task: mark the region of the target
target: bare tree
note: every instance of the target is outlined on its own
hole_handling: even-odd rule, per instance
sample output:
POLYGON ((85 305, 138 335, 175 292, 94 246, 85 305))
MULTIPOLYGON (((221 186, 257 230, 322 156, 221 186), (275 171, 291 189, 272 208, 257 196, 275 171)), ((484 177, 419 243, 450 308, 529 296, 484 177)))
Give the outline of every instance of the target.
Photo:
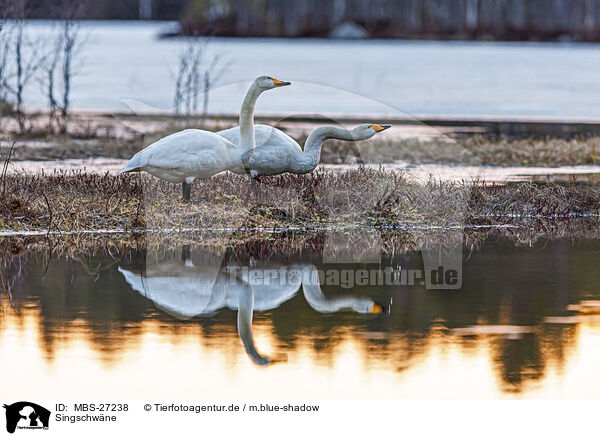
POLYGON ((187 76, 188 64, 189 61, 187 51, 183 51, 185 52, 180 53, 178 63, 178 70, 175 81, 175 90, 174 94, 173 107, 176 115, 179 115, 183 104, 184 96, 184 84, 186 76, 187 76))
POLYGON ((24 109, 24 93, 26 88, 35 74, 44 56, 37 56, 39 45, 36 41, 31 39, 24 34, 25 23, 23 19, 18 19, 13 24, 14 28, 12 34, 8 36, 7 44, 9 57, 12 57, 14 64, 14 71, 4 74, 4 78, 3 87, 5 91, 14 101, 14 111, 19 127, 20 132, 23 133, 27 130, 24 109))
POLYGON ((61 56, 62 40, 59 34, 55 38, 54 44, 51 50, 41 66, 43 73, 42 77, 40 77, 40 82, 48 100, 49 114, 48 128, 53 131, 55 127, 55 123, 57 116, 57 112, 58 104, 55 95, 55 74, 61 56))
POLYGON ((54 120, 58 120, 60 133, 66 133, 68 124, 72 81, 77 65, 76 59, 85 41, 81 33, 80 23, 76 19, 81 16, 83 4, 81 0, 64 0, 63 5, 59 8, 60 28, 55 37, 54 47, 43 64, 44 76, 42 80, 48 101, 49 109, 49 123, 52 127, 54 120))
POLYGON ((5 6, 0 4, 0 123, 4 118, 5 112, 11 112, 10 105, 8 99, 5 83, 7 79, 6 77, 7 73, 7 67, 9 55, 9 43, 8 32, 6 24, 7 20, 7 12, 5 6))
POLYGON ((22 0, 9 5, 5 11, 5 16, 13 21, 4 21, 2 28, 3 35, 0 58, 2 69, 0 88, 5 97, 14 104, 14 112, 21 134, 27 130, 24 108, 24 93, 45 58, 42 39, 25 33, 26 2, 22 0))
POLYGON ((203 83, 203 106, 202 119, 205 120, 208 114, 209 97, 210 91, 213 87, 215 87, 219 80, 227 70, 230 64, 229 62, 224 62, 221 56, 217 53, 212 59, 208 67, 204 70, 203 83))
POLYGON ((197 110, 197 96, 199 92, 199 81, 202 56, 205 44, 201 41, 195 40, 190 40, 186 45, 179 55, 178 70, 175 85, 174 107, 175 113, 179 115, 184 111, 188 116, 197 110))
POLYGON ((202 95, 202 101, 203 105, 202 109, 203 119, 206 117, 208 110, 209 94, 212 89, 227 70, 228 64, 224 62, 222 56, 217 54, 207 59, 207 48, 211 39, 206 39, 194 38, 188 42, 184 49, 180 53, 179 57, 177 74, 175 76, 175 88, 173 106, 176 115, 185 113, 188 117, 195 113, 198 113, 200 96, 202 95))
POLYGON ((62 78, 63 82, 62 93, 62 101, 60 107, 62 123, 61 129, 64 133, 66 130, 66 125, 69 113, 72 77, 74 73, 74 59, 83 44, 83 40, 80 37, 80 24, 73 21, 74 11, 70 11, 63 19, 63 40, 62 63, 62 78))

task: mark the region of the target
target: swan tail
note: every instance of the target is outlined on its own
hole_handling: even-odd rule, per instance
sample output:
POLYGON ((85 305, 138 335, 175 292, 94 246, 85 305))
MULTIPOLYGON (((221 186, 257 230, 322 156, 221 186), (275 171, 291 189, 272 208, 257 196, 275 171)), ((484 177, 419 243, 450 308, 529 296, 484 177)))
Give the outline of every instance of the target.
POLYGON ((120 171, 121 175, 123 173, 138 172, 142 170, 143 166, 139 152, 138 154, 134 155, 128 162, 125 168, 120 171))

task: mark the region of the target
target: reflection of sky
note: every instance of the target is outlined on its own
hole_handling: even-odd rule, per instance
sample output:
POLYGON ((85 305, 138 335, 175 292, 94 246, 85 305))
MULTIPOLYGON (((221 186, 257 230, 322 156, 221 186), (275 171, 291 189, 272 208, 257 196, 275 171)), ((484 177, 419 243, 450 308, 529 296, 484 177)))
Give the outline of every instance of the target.
MULTIPOLYGON (((294 350, 288 350, 287 361, 267 368, 255 366, 244 355, 233 329, 219 338, 218 348, 201 339, 197 326, 189 324, 176 334, 156 320, 142 322, 140 336, 129 342, 115 360, 105 361, 83 325, 69 329, 65 338, 56 345, 53 359, 47 360, 41 347, 39 313, 31 309, 20 319, 7 312, 0 337, 0 373, 14 375, 3 379, 3 393, 10 398, 22 393, 25 386, 34 390, 39 399, 55 399, 58 385, 63 397, 111 399, 117 394, 126 399, 170 396, 181 399, 304 399, 466 398, 494 398, 513 395, 499 390, 498 381, 491 368, 494 364, 490 355, 489 338, 480 338, 474 347, 468 348, 447 336, 434 334, 423 353, 405 370, 398 372, 396 358, 381 359, 379 354, 369 350, 360 336, 346 328, 339 332, 341 339, 334 347, 333 354, 321 359, 307 340, 299 342, 294 350)), ((597 367, 600 357, 600 326, 583 323, 579 328, 576 348, 572 351, 566 368, 550 364, 542 380, 520 393, 519 398, 598 398, 597 367)), ((267 323, 259 323, 254 329, 259 348, 274 354, 278 343, 267 323)))
MULTIPOLYGON (((356 96, 367 96, 410 115, 504 116, 600 118, 600 82, 596 79, 600 66, 599 45, 586 44, 378 41, 357 41, 347 42, 307 39, 293 40, 218 38, 211 47, 234 62, 221 84, 229 85, 211 96, 211 111, 232 113, 238 111, 245 86, 240 84, 262 74, 296 82, 293 86, 261 98, 256 112, 315 113, 344 113, 389 112, 389 108, 356 96)), ((168 109, 172 102, 174 68, 183 39, 157 40, 156 35, 165 25, 161 23, 112 22, 108 23, 89 22, 85 24, 88 40, 84 54, 85 62, 73 84, 73 102, 75 108, 121 111, 126 109, 120 101, 126 98, 133 98, 161 109, 168 109)), ((29 103, 32 108, 46 107, 38 84, 30 87, 29 103)), ((48 29, 47 23, 34 23, 36 31, 48 29)))

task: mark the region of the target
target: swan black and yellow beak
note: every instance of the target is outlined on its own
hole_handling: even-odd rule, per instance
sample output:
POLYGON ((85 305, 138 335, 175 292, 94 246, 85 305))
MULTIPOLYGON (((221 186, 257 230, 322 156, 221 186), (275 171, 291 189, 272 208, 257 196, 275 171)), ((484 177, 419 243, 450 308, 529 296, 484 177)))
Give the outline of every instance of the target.
POLYGON ((278 357, 267 359, 269 360, 268 364, 269 366, 281 363, 287 363, 288 361, 288 360, 287 356, 283 355, 281 355, 278 357))
POLYGON ((281 81, 277 79, 273 78, 269 78, 273 81, 275 87, 279 87, 286 86, 291 84, 291 82, 281 81))
POLYGON ((368 126, 371 128, 377 132, 378 132, 382 131, 391 127, 391 125, 386 125, 375 124, 368 126))
POLYGON ((378 314, 383 312, 383 306, 382 306, 378 304, 373 304, 373 305, 370 310, 370 313, 374 314, 378 314))
POLYGON ((382 304, 374 303, 370 310, 371 315, 372 314, 378 314, 389 315, 391 312, 391 302, 390 305, 386 306, 382 304))

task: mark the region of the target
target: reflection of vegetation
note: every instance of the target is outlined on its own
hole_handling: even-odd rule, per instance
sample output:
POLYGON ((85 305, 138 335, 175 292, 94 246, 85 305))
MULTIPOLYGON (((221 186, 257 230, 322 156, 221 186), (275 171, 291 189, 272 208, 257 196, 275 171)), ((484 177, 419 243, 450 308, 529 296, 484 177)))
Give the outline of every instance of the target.
MULTIPOLYGON (((162 232, 129 231, 112 233, 68 233, 33 236, 22 236, 4 237, 0 239, 0 252, 9 257, 27 250, 35 253, 52 251, 55 255, 74 257, 82 252, 99 250, 117 252, 142 246, 169 251, 171 246, 184 244, 193 248, 216 249, 233 246, 239 259, 263 258, 273 254, 293 255, 304 252, 323 252, 328 235, 349 242, 346 255, 357 258, 366 251, 375 249, 382 253, 402 253, 438 247, 442 245, 450 248, 459 241, 455 240, 456 230, 436 229, 425 227, 397 229, 375 227, 365 233, 370 236, 373 230, 377 233, 376 246, 363 246, 365 240, 361 237, 361 244, 352 244, 357 229, 330 229, 326 231, 317 229, 298 230, 280 229, 205 230, 162 232)), ((462 244, 468 256, 477 251, 487 241, 504 240, 517 245, 531 246, 537 242, 567 239, 592 242, 600 237, 600 230, 595 219, 568 219, 562 220, 530 219, 525 226, 483 227, 466 227, 460 232, 462 244)), ((593 256, 588 259, 581 259, 577 266, 587 270, 598 263, 593 256)), ((588 285, 592 290, 596 284, 591 278, 588 285)))
POLYGON ((544 376, 545 364, 540 351, 537 335, 527 334, 518 340, 503 338, 498 338, 493 347, 495 354, 494 358, 503 381, 503 386, 508 390, 520 391, 526 383, 539 380, 544 376))
MULTIPOLYGON (((542 379, 550 368, 563 368, 576 344, 577 327, 569 324, 545 324, 545 317, 570 314, 567 307, 576 303, 584 296, 589 299, 599 298, 597 291, 590 291, 590 285, 600 283, 600 273, 589 255, 597 252, 598 244, 590 242, 574 245, 563 240, 526 248, 512 247, 500 241, 472 253, 464 265, 462 290, 458 291, 426 291, 418 286, 390 286, 356 288, 350 291, 338 287, 324 286, 322 291, 329 296, 348 294, 365 295, 377 300, 394 299, 390 317, 366 317, 353 313, 340 313, 324 316, 312 309, 301 296, 290 299, 275 309, 255 315, 255 325, 272 331, 278 349, 293 354, 293 349, 313 349, 315 359, 325 364, 333 363, 340 342, 350 336, 361 346, 367 365, 391 365, 400 371, 415 365, 426 355, 430 346, 458 342, 467 354, 470 349, 491 347, 493 360, 503 390, 521 393, 542 379), (460 337, 447 334, 454 329, 469 325, 499 325, 534 326, 534 332, 517 335, 495 335, 490 339, 484 334, 460 337)), ((52 358, 58 342, 67 341, 74 335, 87 337, 105 360, 115 360, 138 342, 145 321, 151 320, 159 325, 162 332, 174 337, 199 335, 206 345, 216 349, 235 340, 235 312, 223 309, 210 318, 178 320, 157 309, 150 301, 131 289, 116 270, 117 264, 132 270, 143 270, 146 263, 143 244, 138 250, 120 249, 109 245, 90 254, 75 253, 65 256, 54 255, 47 269, 48 252, 17 252, 3 257, 2 274, 17 279, 11 288, 14 307, 20 313, 39 306, 42 340, 48 358, 52 358)), ((319 251, 298 249, 297 253, 263 251, 262 257, 283 264, 311 261, 317 268, 356 268, 356 265, 322 265, 319 251)), ((423 268, 419 252, 383 256, 382 265, 400 265, 404 268, 423 268)), ((261 251, 256 242, 236 246, 234 257, 244 264, 261 251)), ((161 256, 180 258, 179 250, 166 248, 161 256)))

